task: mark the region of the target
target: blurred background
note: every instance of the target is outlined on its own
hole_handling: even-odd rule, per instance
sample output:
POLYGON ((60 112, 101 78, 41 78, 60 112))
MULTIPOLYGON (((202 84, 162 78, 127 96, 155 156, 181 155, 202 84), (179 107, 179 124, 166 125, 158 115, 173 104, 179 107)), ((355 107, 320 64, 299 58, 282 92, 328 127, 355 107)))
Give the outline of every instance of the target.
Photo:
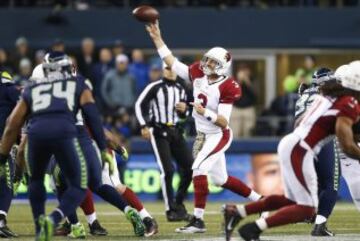
MULTIPOLYGON (((14 81, 19 85, 25 85, 35 66, 40 63, 48 50, 63 50, 72 57, 78 72, 90 79, 106 127, 118 136, 132 153, 129 163, 118 162, 125 183, 143 195, 153 197, 160 189, 157 167, 149 144, 139 137, 139 127, 134 114, 134 104, 137 97, 147 84, 160 78, 162 70, 161 62, 142 24, 134 19, 131 14, 133 8, 142 4, 156 6, 160 13, 160 23, 165 41, 178 58, 189 64, 201 58, 206 49, 216 46, 227 48, 233 56, 232 74, 242 86, 243 96, 235 104, 230 125, 234 132, 234 142, 229 151, 228 169, 255 187, 263 183, 257 179, 262 175, 266 183, 278 183, 271 190, 282 191, 276 155, 276 147, 280 137, 291 131, 293 127, 294 105, 298 97, 297 90, 300 83, 308 83, 314 70, 319 67, 335 68, 341 65, 360 58, 360 35, 359 20, 360 4, 357 0, 150 0, 0 0, 0 71, 8 71, 14 75, 14 81), (111 88, 111 82, 130 78, 134 81, 133 88, 124 93, 129 96, 116 96, 116 90, 111 88)), ((195 133, 193 121, 190 117, 184 127, 190 146, 195 133)), ((221 199, 233 198, 229 194, 213 188, 213 197, 221 199)), ((347 191, 342 189, 341 196, 348 199, 347 191)), ((191 96, 191 85, 188 92, 191 96)), ((265 189, 261 194, 266 195, 265 189)))

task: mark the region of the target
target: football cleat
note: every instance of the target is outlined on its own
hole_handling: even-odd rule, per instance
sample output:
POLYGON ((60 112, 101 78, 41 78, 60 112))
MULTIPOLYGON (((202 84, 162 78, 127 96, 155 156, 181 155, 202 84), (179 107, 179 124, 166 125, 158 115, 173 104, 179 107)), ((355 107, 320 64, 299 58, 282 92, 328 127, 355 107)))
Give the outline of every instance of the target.
POLYGON ((329 231, 326 225, 326 222, 325 222, 321 224, 315 224, 313 229, 311 233, 312 236, 329 236, 331 237, 336 235, 333 232, 329 231))
POLYGON ((69 238, 76 239, 85 239, 86 237, 86 232, 84 227, 83 224, 79 223, 77 224, 72 224, 71 227, 71 232, 67 235, 69 238))
POLYGON ((106 236, 108 233, 106 229, 101 226, 98 220, 96 220, 91 224, 89 224, 90 234, 94 236, 106 236))
POLYGON ((259 238, 262 231, 260 229, 256 224, 255 222, 251 223, 248 223, 239 228, 238 233, 239 231, 240 236, 246 241, 260 241, 260 239, 259 238))
POLYGON ((145 217, 143 220, 143 221, 145 228, 145 237, 149 237, 155 235, 157 232, 158 234, 158 225, 155 219, 150 217, 145 217))
POLYGON ((53 236, 54 230, 54 224, 50 217, 42 215, 41 215, 38 220, 39 225, 40 227, 40 231, 37 235, 36 237, 36 241, 51 241, 53 236))
POLYGON ((145 232, 145 228, 143 223, 139 215, 135 209, 131 208, 126 214, 126 218, 132 223, 134 230, 135 235, 138 236, 144 236, 145 232))
POLYGON ((224 217, 224 226, 226 241, 229 241, 231 237, 232 233, 234 229, 237 225, 242 219, 242 218, 239 212, 238 211, 237 206, 233 204, 226 204, 222 206, 222 210, 224 217))
POLYGON ((182 227, 176 229, 175 232, 180 233, 202 233, 206 232, 206 230, 205 226, 204 221, 194 216, 191 220, 186 226, 182 227))
POLYGON ((56 229, 54 233, 55 236, 67 236, 71 231, 71 224, 67 221, 66 221, 63 223, 57 228, 56 229))

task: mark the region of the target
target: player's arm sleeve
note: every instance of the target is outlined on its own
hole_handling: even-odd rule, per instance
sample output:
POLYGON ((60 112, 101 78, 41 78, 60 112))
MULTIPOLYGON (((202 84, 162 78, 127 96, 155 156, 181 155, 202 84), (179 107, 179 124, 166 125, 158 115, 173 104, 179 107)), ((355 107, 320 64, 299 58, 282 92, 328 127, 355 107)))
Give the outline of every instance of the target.
POLYGON ((82 109, 83 115, 85 119, 87 126, 89 127, 94 139, 98 146, 100 150, 103 150, 107 148, 105 136, 103 130, 102 123, 100 118, 100 114, 95 104, 96 103, 90 103, 90 102, 85 104, 81 107, 82 109))
POLYGON ((135 114, 138 121, 141 126, 146 126, 148 123, 148 118, 150 110, 149 111, 150 101, 155 97, 156 91, 156 85, 154 84, 150 84, 145 88, 139 96, 135 104, 135 114))
POLYGON ((359 114, 360 114, 360 107, 357 100, 355 98, 351 97, 344 97, 341 101, 338 108, 339 110, 337 117, 342 116, 350 118, 354 123, 357 122, 359 114))
POLYGON ((190 80, 189 68, 190 67, 185 64, 181 62, 177 59, 176 58, 172 66, 172 71, 173 71, 182 79, 188 81, 190 80))

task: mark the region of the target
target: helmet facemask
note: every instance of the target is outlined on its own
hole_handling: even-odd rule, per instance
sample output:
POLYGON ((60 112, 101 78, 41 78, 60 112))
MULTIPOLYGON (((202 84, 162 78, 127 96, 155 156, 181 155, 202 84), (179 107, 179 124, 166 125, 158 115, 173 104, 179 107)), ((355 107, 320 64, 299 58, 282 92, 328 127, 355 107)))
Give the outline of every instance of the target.
POLYGON ((223 73, 220 73, 223 68, 222 62, 218 60, 213 57, 210 57, 205 54, 202 59, 200 63, 200 66, 203 71, 205 75, 210 75, 217 74, 215 75, 220 75, 223 73), (210 59, 216 63, 214 68, 213 69, 209 68, 209 66, 207 64, 210 59))

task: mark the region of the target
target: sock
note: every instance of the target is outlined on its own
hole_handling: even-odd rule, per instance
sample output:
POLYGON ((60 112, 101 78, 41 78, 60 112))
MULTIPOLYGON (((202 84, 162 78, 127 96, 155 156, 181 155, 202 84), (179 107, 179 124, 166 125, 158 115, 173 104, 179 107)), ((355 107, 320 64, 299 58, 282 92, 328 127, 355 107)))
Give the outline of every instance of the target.
POLYGON ((231 190, 231 191, 240 195, 244 197, 248 197, 250 196, 252 191, 248 186, 238 179, 232 176, 229 176, 226 182, 222 186, 223 188, 231 190))
POLYGON ((86 215, 87 224, 88 223, 90 225, 97 219, 96 212, 93 213, 88 215, 86 215))
POLYGON ((317 215, 315 220, 315 224, 321 224, 326 222, 327 220, 327 218, 321 215, 317 215))
POLYGON ((46 191, 42 180, 31 180, 29 186, 29 198, 32 210, 33 218, 35 222, 35 228, 36 234, 40 232, 40 227, 38 223, 38 220, 39 216, 45 214, 45 209, 46 191))
POLYGON ((251 190, 251 193, 246 197, 252 201, 259 201, 257 200, 261 199, 262 196, 253 190, 251 190))
POLYGON ((203 220, 205 210, 201 208, 194 208, 194 215, 195 217, 203 220))
POLYGON ((59 224, 64 217, 64 213, 58 208, 56 208, 50 215, 50 217, 53 221, 55 227, 59 224))
POLYGON ((79 222, 78 217, 76 213, 76 210, 75 212, 67 216, 67 220, 71 223, 69 224, 74 224, 74 225, 78 223, 79 222))
POLYGON ((139 212, 144 209, 144 208, 141 202, 136 195, 130 188, 126 187, 126 188, 123 194, 122 195, 125 200, 134 208, 139 212))
POLYGON ((200 176, 196 176, 193 178, 194 188, 194 196, 195 208, 201 209, 205 209, 207 197, 208 193, 209 193, 208 186, 207 176, 205 175, 198 175, 200 176))
POLYGON ((238 204, 237 209, 243 219, 244 218, 247 216, 246 210, 244 205, 239 205, 238 204))
POLYGON ((93 214, 95 211, 95 209, 93 199, 92 192, 88 189, 87 189, 85 198, 82 202, 80 206, 81 207, 83 211, 86 216, 89 215, 93 214))
POLYGON ((125 211, 125 209, 128 205, 128 204, 117 191, 116 189, 111 186, 104 184, 97 189, 95 193, 97 194, 103 199, 108 202, 122 211, 125 211))
POLYGON ((153 218, 152 217, 144 207, 139 213, 140 216, 142 220, 147 217, 153 218))
POLYGON ((263 231, 268 228, 268 226, 265 219, 261 218, 255 221, 256 225, 260 228, 259 229, 263 231))
POLYGON ((294 204, 282 208, 271 216, 266 219, 265 218, 268 227, 275 227, 287 224, 289 224, 311 219, 315 213, 315 208, 313 207, 301 205, 294 204))
POLYGON ((283 195, 273 195, 266 197, 255 202, 245 205, 246 214, 249 215, 259 213, 266 211, 269 211, 276 210, 282 207, 289 205, 295 204, 294 202, 288 199, 283 195))

